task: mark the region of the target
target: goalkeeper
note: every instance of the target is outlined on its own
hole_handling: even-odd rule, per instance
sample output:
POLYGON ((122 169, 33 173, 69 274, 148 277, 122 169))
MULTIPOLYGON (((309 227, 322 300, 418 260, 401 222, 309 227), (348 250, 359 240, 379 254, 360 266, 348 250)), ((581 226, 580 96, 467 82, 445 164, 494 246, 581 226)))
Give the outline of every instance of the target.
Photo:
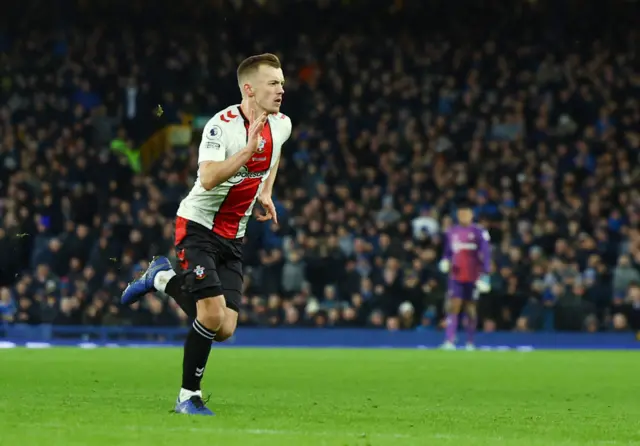
POLYGON ((448 350, 456 350, 455 340, 460 312, 464 309, 466 316, 467 341, 466 350, 474 350, 474 338, 477 325, 477 302, 481 293, 486 293, 490 291, 490 285, 489 274, 491 266, 491 252, 490 237, 488 231, 480 226, 473 223, 473 212, 470 203, 464 203, 458 206, 457 213, 458 224, 452 227, 447 231, 444 242, 444 255, 439 265, 441 272, 449 274, 446 308, 447 316, 446 338, 442 348, 448 350))

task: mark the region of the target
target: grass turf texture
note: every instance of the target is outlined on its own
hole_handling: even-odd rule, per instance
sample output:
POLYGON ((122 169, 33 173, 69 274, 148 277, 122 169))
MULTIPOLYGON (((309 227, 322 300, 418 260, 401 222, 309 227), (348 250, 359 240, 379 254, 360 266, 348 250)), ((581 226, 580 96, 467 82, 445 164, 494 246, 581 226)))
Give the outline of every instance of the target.
POLYGON ((59 348, 41 350, 18 349, 0 350, 0 445, 24 446, 163 445, 283 446, 350 445, 493 445, 617 445, 640 444, 640 395, 637 389, 640 355, 634 352, 446 352, 419 350, 220 349, 212 351, 204 382, 205 392, 213 392, 210 404, 217 417, 189 417, 170 413, 180 384, 181 349, 83 349, 59 348))

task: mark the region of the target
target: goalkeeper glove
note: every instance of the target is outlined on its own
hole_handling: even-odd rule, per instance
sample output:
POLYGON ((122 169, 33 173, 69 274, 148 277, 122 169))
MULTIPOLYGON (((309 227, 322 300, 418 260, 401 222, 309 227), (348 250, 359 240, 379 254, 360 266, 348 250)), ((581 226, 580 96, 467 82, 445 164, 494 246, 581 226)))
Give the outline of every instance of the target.
POLYGON ((481 293, 488 293, 491 289, 490 277, 488 275, 484 274, 476 281, 476 289, 481 293))

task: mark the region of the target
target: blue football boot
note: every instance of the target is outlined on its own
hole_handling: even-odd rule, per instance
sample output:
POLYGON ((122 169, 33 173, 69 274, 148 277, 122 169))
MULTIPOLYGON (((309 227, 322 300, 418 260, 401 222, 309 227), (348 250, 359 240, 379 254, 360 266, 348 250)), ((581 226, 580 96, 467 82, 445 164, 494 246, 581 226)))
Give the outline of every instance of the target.
POLYGON ((157 256, 151 261, 147 270, 137 279, 131 282, 123 292, 121 296, 121 304, 130 305, 138 301, 146 294, 155 290, 154 285, 154 280, 157 274, 162 271, 168 271, 172 269, 171 263, 167 257, 161 256, 157 256))
POLYGON ((182 402, 177 401, 174 409, 175 413, 191 415, 215 416, 215 414, 211 410, 206 407, 206 403, 199 395, 193 395, 189 399, 182 402))

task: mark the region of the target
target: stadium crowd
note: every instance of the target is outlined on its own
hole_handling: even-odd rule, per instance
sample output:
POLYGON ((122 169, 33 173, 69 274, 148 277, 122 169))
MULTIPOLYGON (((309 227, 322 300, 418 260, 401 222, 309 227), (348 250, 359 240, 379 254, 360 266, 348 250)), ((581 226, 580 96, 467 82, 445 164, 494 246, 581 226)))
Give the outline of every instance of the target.
MULTIPOLYGON (((158 293, 127 309, 117 304, 121 291, 153 255, 173 253, 173 220, 179 201, 193 183, 197 169, 198 130, 189 146, 175 147, 148 169, 140 165, 137 149, 157 128, 195 116, 208 116, 239 99, 234 75, 237 62, 251 53, 274 51, 282 58, 287 79, 283 111, 293 119, 293 135, 285 148, 275 187, 280 227, 252 221, 245 241, 246 289, 239 324, 259 326, 373 327, 390 329, 441 329, 447 278, 438 271, 443 231, 451 225, 458 200, 472 200, 478 221, 491 231, 493 249, 492 292, 481 296, 479 313, 481 330, 640 330, 640 78, 636 30, 619 21, 613 30, 593 11, 582 18, 584 28, 564 26, 558 12, 527 3, 507 10, 489 9, 464 20, 446 2, 440 5, 437 19, 420 20, 422 5, 396 3, 397 10, 368 11, 370 19, 358 14, 359 1, 338 11, 330 2, 290 6, 298 22, 278 16, 240 27, 241 11, 230 10, 184 26, 164 27, 161 19, 130 15, 130 26, 112 27, 106 15, 102 26, 3 34, 0 44, 0 318, 7 323, 121 325, 187 325, 186 317, 173 301, 158 293)), ((274 5, 245 5, 251 18, 274 5)))

